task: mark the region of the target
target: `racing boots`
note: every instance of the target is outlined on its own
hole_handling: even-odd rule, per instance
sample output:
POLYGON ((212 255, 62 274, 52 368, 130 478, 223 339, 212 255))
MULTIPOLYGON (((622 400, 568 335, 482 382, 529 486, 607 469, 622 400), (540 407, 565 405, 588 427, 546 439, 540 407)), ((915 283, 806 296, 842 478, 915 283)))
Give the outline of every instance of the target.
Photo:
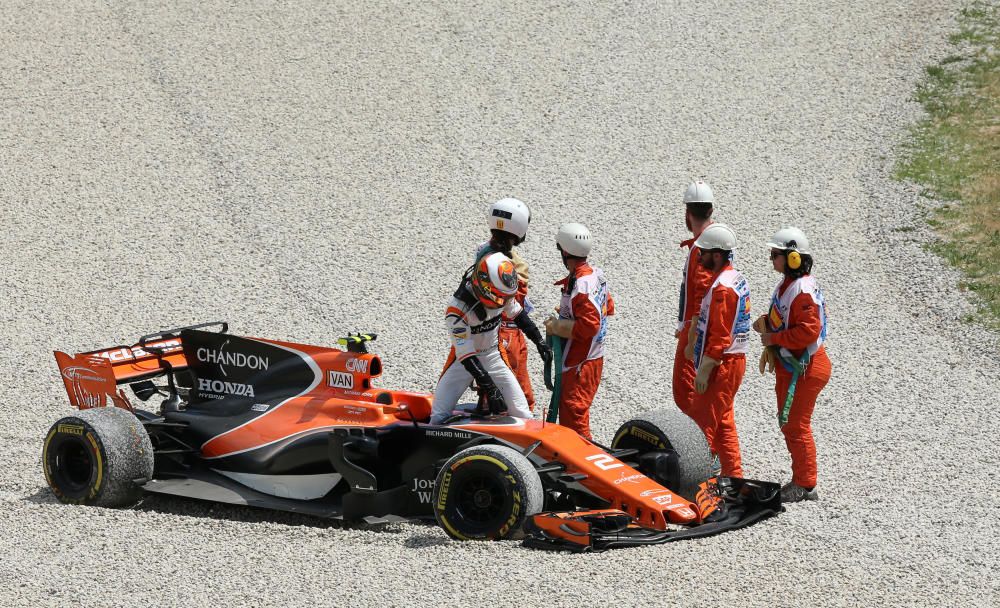
POLYGON ((781 488, 781 503, 787 503, 805 501, 814 501, 818 500, 818 493, 815 488, 811 489, 807 489, 790 481, 781 488))

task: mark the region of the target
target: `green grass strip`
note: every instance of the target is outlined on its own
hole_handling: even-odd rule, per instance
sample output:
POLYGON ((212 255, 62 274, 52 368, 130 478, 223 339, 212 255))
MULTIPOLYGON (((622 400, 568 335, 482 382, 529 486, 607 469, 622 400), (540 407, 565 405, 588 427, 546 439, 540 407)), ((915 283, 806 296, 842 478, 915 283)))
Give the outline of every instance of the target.
POLYGON ((916 91, 916 98, 926 109, 928 116, 914 127, 896 169, 896 178, 925 185, 928 197, 951 202, 933 210, 927 219, 941 237, 930 248, 965 273, 961 286, 978 294, 979 312, 968 319, 1000 331, 1000 173, 1000 4, 977 0, 960 13, 958 32, 950 37, 954 52, 938 64, 926 68, 926 76, 916 91))

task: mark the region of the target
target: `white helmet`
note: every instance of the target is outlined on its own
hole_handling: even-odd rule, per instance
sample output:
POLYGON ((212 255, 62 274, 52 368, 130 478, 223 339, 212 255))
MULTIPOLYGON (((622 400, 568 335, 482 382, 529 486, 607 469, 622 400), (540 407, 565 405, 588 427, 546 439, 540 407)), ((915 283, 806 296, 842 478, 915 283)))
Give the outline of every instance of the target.
POLYGON ((714 204, 714 195, 710 186, 704 181, 698 180, 690 184, 685 192, 683 201, 685 204, 696 203, 705 203, 714 204))
POLYGON ((577 257, 584 258, 588 256, 592 246, 591 235, 590 231, 583 225, 579 223, 567 223, 560 226, 557 236, 557 244, 566 254, 577 257))
POLYGON ((793 249, 802 254, 810 254, 808 240, 804 232, 797 228, 793 227, 787 227, 781 229, 775 233, 767 244, 770 248, 782 250, 789 250, 793 249))
POLYGON ((530 211, 525 203, 517 199, 511 198, 504 198, 491 205, 488 217, 490 228, 511 233, 523 241, 525 237, 530 221, 530 211))
POLYGON ((731 251, 736 249, 736 236, 733 230, 724 224, 714 223, 707 227, 696 240, 694 245, 702 250, 720 250, 731 251))
POLYGON ((487 255, 480 259, 475 266, 472 278, 472 286, 474 295, 486 306, 490 308, 501 308, 517 293, 518 285, 518 278, 514 264, 511 259, 498 251, 487 255))

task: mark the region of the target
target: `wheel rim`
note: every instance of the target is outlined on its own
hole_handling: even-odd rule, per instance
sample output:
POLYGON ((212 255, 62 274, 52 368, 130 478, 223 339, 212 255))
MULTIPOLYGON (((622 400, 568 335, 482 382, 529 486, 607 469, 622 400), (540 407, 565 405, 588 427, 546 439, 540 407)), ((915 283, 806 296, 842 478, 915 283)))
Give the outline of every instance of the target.
POLYGON ((476 474, 466 479, 457 492, 457 506, 462 518, 472 523, 482 525, 497 519, 503 515, 505 502, 505 490, 496 477, 483 474, 476 474))
POLYGON ((89 449, 82 441, 72 440, 64 443, 59 448, 56 455, 56 470, 59 477, 67 489, 75 492, 85 489, 89 484, 93 467, 93 459, 89 449))

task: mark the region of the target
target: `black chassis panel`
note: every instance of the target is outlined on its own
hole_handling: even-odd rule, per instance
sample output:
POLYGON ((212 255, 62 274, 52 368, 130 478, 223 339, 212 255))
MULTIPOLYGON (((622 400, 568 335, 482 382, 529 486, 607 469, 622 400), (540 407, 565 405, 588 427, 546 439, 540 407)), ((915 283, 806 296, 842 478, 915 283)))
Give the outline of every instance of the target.
POLYGON ((405 518, 427 518, 433 516, 434 483, 437 473, 446 460, 465 447, 481 443, 506 443, 493 436, 445 426, 401 422, 380 428, 345 427, 319 429, 230 457, 208 460, 192 455, 182 463, 177 459, 158 458, 154 478, 160 482, 147 484, 146 490, 201 499, 355 520, 398 516, 405 518), (265 475, 340 473, 344 479, 324 497, 308 501, 273 497, 255 491, 216 473, 212 469, 265 475), (208 491, 203 484, 212 484, 246 498, 220 498, 231 494, 208 491), (179 484, 182 479, 198 480, 199 484, 179 484))

